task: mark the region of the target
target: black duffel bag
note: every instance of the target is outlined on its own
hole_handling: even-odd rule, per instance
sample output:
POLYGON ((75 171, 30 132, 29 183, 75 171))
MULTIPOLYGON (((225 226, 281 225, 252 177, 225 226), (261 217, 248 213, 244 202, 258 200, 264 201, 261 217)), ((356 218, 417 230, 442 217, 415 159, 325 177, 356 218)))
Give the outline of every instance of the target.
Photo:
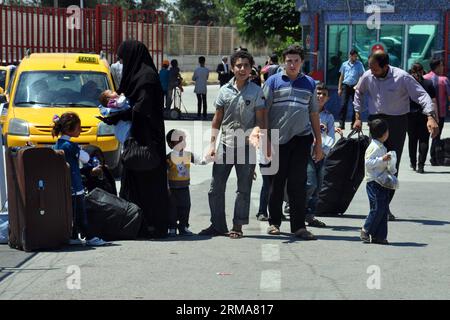
POLYGON ((327 156, 325 161, 324 176, 323 182, 318 196, 318 200, 316 210, 316 215, 321 216, 329 216, 342 214, 346 211, 365 175, 365 152, 370 142, 370 138, 357 131, 353 130, 349 135, 338 140, 327 156), (357 133, 357 137, 352 137, 357 133))
POLYGON ((119 240, 132 240, 137 238, 142 222, 142 210, 136 205, 99 188, 94 188, 86 197, 86 209, 91 232, 96 236, 108 241, 119 240))

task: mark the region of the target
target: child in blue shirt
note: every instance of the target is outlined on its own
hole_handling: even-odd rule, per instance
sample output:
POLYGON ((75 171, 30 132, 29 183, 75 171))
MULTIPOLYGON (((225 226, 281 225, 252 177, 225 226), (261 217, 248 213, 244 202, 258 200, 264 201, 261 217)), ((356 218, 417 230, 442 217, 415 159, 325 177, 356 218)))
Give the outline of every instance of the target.
POLYGON ((78 144, 70 141, 71 137, 78 138, 81 132, 81 121, 77 114, 72 112, 66 112, 59 117, 57 116, 53 117, 54 125, 52 132, 53 137, 61 135, 54 146, 54 150, 60 150, 64 151, 65 158, 70 166, 72 194, 73 218, 73 229, 70 244, 83 244, 82 238, 86 238, 86 245, 91 246, 100 246, 107 243, 99 238, 94 236, 90 231, 85 207, 84 188, 80 171, 79 162, 87 163, 89 160, 89 156, 85 151, 81 150, 78 144), (82 237, 79 238, 78 234, 82 237))
MULTIPOLYGON (((129 102, 124 95, 118 95, 117 93, 110 90, 106 90, 101 93, 99 100, 101 104, 99 107, 100 113, 105 117, 111 116, 117 112, 124 111, 130 108, 129 102)), ((114 126, 114 133, 118 141, 123 144, 129 136, 131 125, 131 121, 125 121, 121 120, 116 124, 114 126)))
MULTIPOLYGON (((325 158, 318 162, 316 162, 309 156, 307 169, 306 204, 306 213, 305 220, 309 226, 317 227, 321 228, 326 227, 325 223, 315 218, 315 214, 316 206, 324 175, 324 168, 325 158)), ((317 92, 317 97, 319 105, 319 111, 322 145, 322 149, 325 157, 329 152, 335 141, 335 131, 341 133, 340 129, 335 129, 334 124, 334 116, 324 108, 329 99, 329 92, 327 88, 324 84, 318 84, 316 88, 317 92)))

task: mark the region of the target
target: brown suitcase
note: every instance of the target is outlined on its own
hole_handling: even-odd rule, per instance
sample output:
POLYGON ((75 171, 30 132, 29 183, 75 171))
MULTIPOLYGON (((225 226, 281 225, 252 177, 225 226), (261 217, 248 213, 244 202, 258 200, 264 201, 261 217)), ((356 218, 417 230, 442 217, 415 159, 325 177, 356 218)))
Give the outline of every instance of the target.
POLYGON ((72 225, 72 205, 71 190, 70 169, 62 154, 58 154, 50 148, 23 147, 25 148, 8 148, 6 159, 8 198, 9 230, 9 247, 31 252, 32 251, 46 249, 56 249, 68 243, 71 235, 72 225))

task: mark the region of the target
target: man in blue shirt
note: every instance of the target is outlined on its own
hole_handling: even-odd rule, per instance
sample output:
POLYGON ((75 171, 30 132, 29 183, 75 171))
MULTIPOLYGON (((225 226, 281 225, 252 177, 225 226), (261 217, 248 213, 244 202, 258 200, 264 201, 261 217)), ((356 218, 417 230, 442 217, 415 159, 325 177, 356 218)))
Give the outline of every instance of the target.
MULTIPOLYGON (((339 71, 341 75, 340 76, 338 86, 338 95, 342 97, 341 111, 339 117, 339 124, 341 129, 345 129, 345 122, 347 114, 347 108, 349 100, 351 101, 351 106, 353 106, 353 101, 355 93, 354 87, 358 82, 360 77, 364 74, 365 70, 363 64, 358 60, 358 52, 354 49, 352 49, 349 54, 349 60, 344 62, 343 63, 339 71)), ((355 120, 355 116, 354 111, 352 115, 352 119, 351 128, 355 120)))

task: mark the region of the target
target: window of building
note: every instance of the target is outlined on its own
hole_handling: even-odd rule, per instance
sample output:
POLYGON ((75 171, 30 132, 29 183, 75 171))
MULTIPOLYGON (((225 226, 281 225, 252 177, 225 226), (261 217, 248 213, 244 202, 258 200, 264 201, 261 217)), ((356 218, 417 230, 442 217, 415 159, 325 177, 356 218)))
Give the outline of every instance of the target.
POLYGON ((377 29, 370 29, 365 25, 353 25, 352 30, 353 28, 352 41, 352 47, 358 51, 358 56, 361 61, 366 69, 368 68, 368 58, 370 54, 371 45, 377 41, 377 29))
POLYGON ((348 46, 349 42, 349 25, 328 25, 327 30, 327 51, 326 55, 327 63, 326 80, 328 85, 337 85, 339 78, 339 70, 342 62, 346 60, 349 50, 348 46))
POLYGON ((366 24, 352 24, 350 31, 350 25, 336 24, 327 26, 327 49, 325 61, 326 63, 326 81, 329 86, 337 86, 339 77, 339 68, 341 63, 346 60, 350 49, 355 48, 358 52, 359 58, 367 70, 368 68, 368 59, 372 45, 376 43, 383 43, 387 50, 390 58, 390 65, 402 68, 408 70, 414 62, 418 62, 422 64, 425 70, 429 71, 429 63, 432 58, 442 56, 442 52, 438 51, 435 46, 437 29, 437 24, 383 24, 379 30, 375 29, 369 29, 366 24), (348 43, 351 43, 351 48, 348 47, 348 43))
POLYGON ((403 59, 404 37, 404 25, 381 25, 378 41, 384 44, 387 51, 389 55, 390 65, 402 68, 403 66, 403 59))
POLYGON ((407 60, 407 69, 408 71, 413 63, 418 62, 422 64, 427 71, 430 69, 429 64, 434 52, 435 48, 435 41, 437 29, 437 25, 409 25, 408 28, 407 60))

